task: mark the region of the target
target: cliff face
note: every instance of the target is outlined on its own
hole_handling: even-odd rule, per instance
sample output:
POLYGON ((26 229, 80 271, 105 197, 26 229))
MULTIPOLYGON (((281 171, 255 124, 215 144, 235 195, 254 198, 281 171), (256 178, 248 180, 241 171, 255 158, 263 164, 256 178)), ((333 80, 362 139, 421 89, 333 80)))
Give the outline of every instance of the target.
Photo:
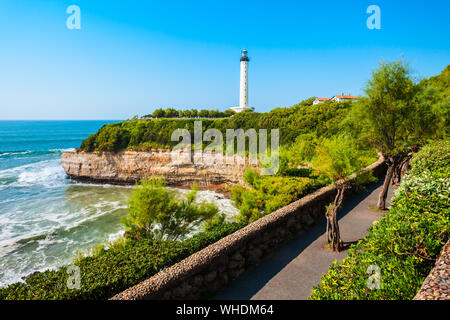
POLYGON ((186 186, 196 182, 201 186, 228 184, 234 184, 242 182, 246 165, 230 162, 239 160, 243 161, 242 158, 233 157, 218 161, 211 155, 203 155, 203 162, 193 161, 189 163, 178 164, 172 160, 171 152, 167 150, 135 151, 110 152, 96 153, 71 151, 63 153, 61 157, 62 165, 67 175, 75 180, 101 183, 120 184, 133 184, 140 180, 155 177, 163 177, 169 185, 186 186))

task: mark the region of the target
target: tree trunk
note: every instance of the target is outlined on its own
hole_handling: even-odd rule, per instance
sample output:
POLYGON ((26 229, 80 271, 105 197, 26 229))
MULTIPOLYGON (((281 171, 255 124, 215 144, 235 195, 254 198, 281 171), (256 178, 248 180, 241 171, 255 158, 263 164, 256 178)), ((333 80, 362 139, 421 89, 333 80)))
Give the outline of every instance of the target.
POLYGON ((411 156, 407 156, 402 159, 399 164, 395 166, 392 179, 392 184, 397 186, 398 185, 399 185, 403 176, 408 169, 409 171, 411 156))
POLYGON ((339 225, 338 224, 337 213, 343 201, 344 192, 345 190, 345 186, 339 186, 337 189, 337 194, 335 198, 334 203, 331 209, 327 213, 327 239, 333 250, 334 251, 338 252, 342 249, 343 245, 340 235, 339 225))
POLYGON ((386 209, 386 205, 387 191, 388 193, 390 183, 392 178, 395 165, 395 161, 390 161, 388 165, 388 167, 384 182, 382 188, 381 192, 380 192, 378 201, 377 206, 377 208, 381 210, 385 210, 386 209))

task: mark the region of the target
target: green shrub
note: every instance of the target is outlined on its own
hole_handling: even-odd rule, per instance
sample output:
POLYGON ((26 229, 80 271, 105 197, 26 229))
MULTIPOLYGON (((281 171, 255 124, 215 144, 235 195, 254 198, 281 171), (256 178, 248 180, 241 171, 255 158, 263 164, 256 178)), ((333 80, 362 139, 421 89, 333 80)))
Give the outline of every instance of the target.
MULTIPOLYGON (((426 171, 416 175, 406 176, 395 193, 390 211, 371 227, 367 236, 349 249, 348 256, 340 263, 335 261, 330 267, 328 273, 323 276, 320 284, 313 289, 310 299, 411 299, 415 296, 423 281, 433 267, 437 256, 450 235, 450 178, 426 171), (381 274, 381 288, 373 290, 368 288, 367 283, 369 276, 366 271, 372 265, 379 266, 381 274)), ((416 160, 424 155, 419 153, 412 163, 412 172, 417 172, 424 162, 416 160)), ((432 163, 439 163, 439 159, 434 159, 432 163)), ((426 153, 428 148, 423 148, 426 153)))
POLYGON ((172 108, 169 108, 165 110, 161 108, 155 110, 152 114, 145 115, 142 117, 146 117, 163 118, 161 117, 170 118, 194 118, 198 116, 202 117, 211 118, 220 118, 233 116, 235 112, 233 110, 229 109, 223 112, 216 110, 208 110, 204 109, 199 111, 195 109, 185 110, 176 110, 172 108))
POLYGON ((247 222, 252 222, 294 201, 324 185, 324 181, 320 181, 305 177, 291 177, 269 176, 260 176, 256 170, 248 169, 244 175, 244 179, 252 188, 247 188, 241 185, 237 185, 232 188, 232 199, 240 211, 239 220, 247 222))
POLYGON ((309 178, 313 172, 313 169, 311 168, 289 168, 285 170, 284 174, 285 176, 296 177, 305 177, 309 178))
POLYGON ((179 197, 173 189, 166 188, 165 180, 157 179, 151 180, 143 180, 134 190, 128 202, 129 214, 122 219, 123 224, 127 227, 127 231, 132 233, 143 228, 150 237, 158 239, 180 240, 185 238, 189 234, 196 228, 206 221, 211 220, 218 214, 218 209, 215 204, 204 202, 200 204, 195 202, 197 191, 195 184, 193 190, 187 194, 186 199, 179 197))
POLYGON ((0 288, 0 300, 35 299, 43 300, 60 299, 106 299, 126 289, 155 274, 164 268, 176 263, 207 246, 236 231, 246 225, 242 223, 224 223, 211 228, 207 231, 201 232, 182 242, 178 241, 158 240, 142 237, 135 240, 128 239, 125 243, 119 246, 101 250, 95 256, 82 258, 74 264, 80 267, 81 281, 81 286, 80 290, 68 289, 66 284, 68 279, 67 267, 63 267, 57 270, 50 270, 32 275, 23 283, 16 283, 4 288, 0 288))
POLYGON ((446 177, 450 177, 450 140, 444 140, 442 141, 437 141, 422 148, 414 157, 411 162, 411 174, 418 175, 425 171, 431 172, 435 175, 446 177))

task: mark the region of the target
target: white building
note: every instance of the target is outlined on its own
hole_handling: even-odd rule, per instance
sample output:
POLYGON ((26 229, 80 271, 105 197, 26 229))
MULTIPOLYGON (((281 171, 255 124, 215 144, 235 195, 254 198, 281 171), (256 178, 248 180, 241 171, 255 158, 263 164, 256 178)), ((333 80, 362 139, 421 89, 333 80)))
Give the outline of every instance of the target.
POLYGON ((346 95, 342 94, 343 95, 336 95, 331 98, 332 101, 340 102, 347 101, 353 101, 358 99, 358 98, 349 94, 350 95, 346 95))
POLYGON ((358 99, 358 97, 353 96, 349 94, 350 95, 346 95, 342 94, 343 95, 336 95, 331 98, 317 98, 313 101, 313 105, 314 105, 328 101, 340 102, 347 101, 354 101, 358 99))
POLYGON ((247 51, 245 48, 242 52, 242 55, 240 59, 240 97, 239 101, 240 101, 239 107, 235 107, 229 108, 232 110, 236 112, 240 112, 246 110, 254 110, 254 108, 248 106, 248 65, 249 59, 247 55, 247 51))
POLYGON ((313 101, 313 105, 314 105, 325 102, 325 101, 329 101, 331 99, 329 98, 317 98, 313 101))

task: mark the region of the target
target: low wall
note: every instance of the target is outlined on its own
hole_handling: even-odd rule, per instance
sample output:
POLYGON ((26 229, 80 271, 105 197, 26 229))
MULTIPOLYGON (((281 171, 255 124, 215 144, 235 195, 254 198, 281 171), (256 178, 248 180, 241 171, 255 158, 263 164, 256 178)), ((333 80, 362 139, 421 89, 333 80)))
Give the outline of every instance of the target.
POLYGON ((443 248, 441 252, 440 256, 437 260, 435 266, 425 280, 417 294, 413 300, 450 300, 450 239, 443 248))
MULTIPOLYGON (((254 222, 230 235, 203 249, 134 286, 116 295, 112 299, 117 300, 140 299, 195 299, 211 297, 225 287, 231 282, 258 264, 277 249, 280 245, 302 233, 324 217, 327 205, 332 202, 336 194, 335 185, 322 188, 254 222)), ((382 177, 385 172, 385 166, 382 158, 364 170, 372 170, 375 176, 382 177)))

